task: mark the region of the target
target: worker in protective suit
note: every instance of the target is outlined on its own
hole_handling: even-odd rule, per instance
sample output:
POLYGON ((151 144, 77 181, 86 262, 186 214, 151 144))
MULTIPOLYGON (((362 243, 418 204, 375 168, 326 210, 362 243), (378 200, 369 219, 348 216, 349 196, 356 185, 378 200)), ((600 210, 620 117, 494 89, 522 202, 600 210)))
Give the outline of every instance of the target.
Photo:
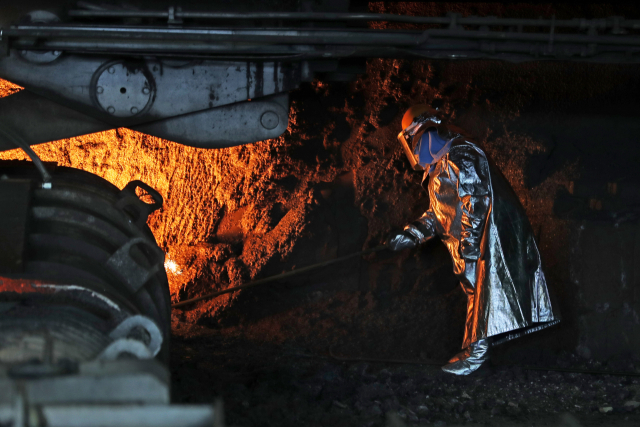
POLYGON ((453 374, 466 375, 476 370, 488 358, 490 346, 545 328, 559 322, 552 308, 538 250, 528 219, 516 195, 506 180, 478 146, 467 140, 453 127, 444 125, 433 110, 425 105, 417 105, 408 110, 402 121, 403 129, 398 138, 414 170, 424 172, 423 186, 430 196, 430 207, 419 219, 406 226, 402 232, 392 234, 388 242, 390 249, 399 250, 416 247, 438 236, 447 247, 453 261, 454 271, 468 299, 463 351, 452 358, 442 369, 453 374))

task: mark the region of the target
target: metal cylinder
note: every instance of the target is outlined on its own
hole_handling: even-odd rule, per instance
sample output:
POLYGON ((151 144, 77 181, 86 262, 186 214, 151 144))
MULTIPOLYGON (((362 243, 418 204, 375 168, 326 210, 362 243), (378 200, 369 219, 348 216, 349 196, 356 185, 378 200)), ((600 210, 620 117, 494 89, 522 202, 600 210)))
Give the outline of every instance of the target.
POLYGON ((141 181, 133 181, 121 190, 98 176, 75 169, 58 167, 53 170, 51 188, 41 188, 35 169, 27 165, 5 166, 0 165, 0 191, 18 186, 29 193, 21 198, 26 200, 23 245, 18 271, 0 272, 0 337, 4 337, 4 344, 0 346, 0 363, 16 364, 30 360, 52 367, 67 362, 80 363, 96 359, 115 359, 123 357, 150 358, 155 356, 167 363, 170 331, 170 296, 164 265, 164 253, 158 246, 146 222, 148 215, 162 206, 162 196, 141 181), (148 204, 136 194, 145 191, 148 204))

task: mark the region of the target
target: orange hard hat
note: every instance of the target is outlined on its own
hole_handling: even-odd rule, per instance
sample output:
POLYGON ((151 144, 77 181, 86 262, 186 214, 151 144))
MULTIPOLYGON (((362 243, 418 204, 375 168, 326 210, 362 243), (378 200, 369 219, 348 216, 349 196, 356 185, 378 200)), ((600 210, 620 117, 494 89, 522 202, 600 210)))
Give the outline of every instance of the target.
POLYGON ((429 112, 435 116, 437 112, 432 108, 425 104, 417 104, 410 107, 405 113, 402 119, 402 130, 406 129, 413 121, 417 117, 427 112, 429 112))

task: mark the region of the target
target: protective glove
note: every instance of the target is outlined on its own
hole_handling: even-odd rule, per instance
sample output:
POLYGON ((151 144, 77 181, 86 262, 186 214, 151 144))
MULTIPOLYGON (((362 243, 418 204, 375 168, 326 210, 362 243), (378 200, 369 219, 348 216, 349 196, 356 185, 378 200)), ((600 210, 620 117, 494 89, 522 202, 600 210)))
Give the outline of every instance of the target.
POLYGON ((418 244, 416 237, 406 231, 402 231, 400 232, 392 232, 389 237, 387 241, 387 246, 390 250, 397 251, 416 247, 418 244))

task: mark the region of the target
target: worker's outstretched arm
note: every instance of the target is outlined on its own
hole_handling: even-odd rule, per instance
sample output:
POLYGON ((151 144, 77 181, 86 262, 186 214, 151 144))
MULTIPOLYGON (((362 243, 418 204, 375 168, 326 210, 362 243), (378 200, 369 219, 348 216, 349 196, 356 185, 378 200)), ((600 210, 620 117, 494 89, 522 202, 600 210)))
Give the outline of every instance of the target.
POLYGON ((434 237, 435 233, 435 215, 431 209, 429 209, 417 220, 406 226, 402 232, 395 233, 390 236, 388 243, 389 249, 396 251, 416 247, 417 245, 422 244, 434 237))

